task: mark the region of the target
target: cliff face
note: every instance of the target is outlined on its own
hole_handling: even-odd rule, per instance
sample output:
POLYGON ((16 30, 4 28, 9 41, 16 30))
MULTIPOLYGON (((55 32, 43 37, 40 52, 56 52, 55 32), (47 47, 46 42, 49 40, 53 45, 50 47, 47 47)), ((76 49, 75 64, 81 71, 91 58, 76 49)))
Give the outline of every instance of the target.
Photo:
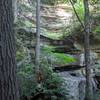
MULTIPOLYGON (((41 35, 55 40, 60 39, 61 41, 66 40, 67 36, 69 36, 74 37, 70 39, 73 41, 77 41, 75 42, 80 44, 83 43, 84 38, 80 24, 77 19, 71 5, 70 6, 70 2, 69 4, 64 4, 52 5, 54 6, 50 5, 41 4, 41 35)), ((18 10, 19 8, 18 18, 21 23, 20 26, 18 22, 18 27, 30 30, 31 28, 32 32, 35 32, 36 28, 35 23, 36 23, 36 19, 35 17, 36 13, 35 2, 31 2, 31 0, 30 1, 26 0, 25 1, 23 4, 20 0, 19 3, 18 10)), ((93 9, 92 12, 91 12, 93 16, 91 20, 92 20, 91 23, 92 31, 93 31, 90 35, 90 39, 91 45, 99 45, 100 43, 100 38, 99 32, 100 28, 99 26, 100 22, 99 17, 100 19, 100 16, 97 11, 95 13, 93 9)))
MULTIPOLYGON (((61 4, 53 5, 41 4, 41 44, 43 47, 43 44, 50 45, 54 46, 56 48, 55 52, 66 53, 67 53, 70 51, 74 52, 76 49, 76 51, 79 50, 83 52, 84 34, 82 30, 83 30, 80 25, 80 24, 77 19, 74 12, 73 11, 72 6, 69 4, 61 4)), ((19 10, 17 26, 18 32, 19 34, 17 35, 24 35, 23 38, 24 42, 27 44, 24 45, 30 44, 30 40, 31 42, 31 44, 34 48, 35 44, 35 40, 36 26, 36 6, 35 2, 30 2, 27 0, 25 0, 25 3, 19 2, 19 10), (24 30, 25 31, 20 31, 20 29, 24 30), (33 35, 34 32, 34 37, 32 37, 33 35), (27 40, 27 42, 26 42, 25 41, 27 40), (21 32, 22 34, 20 34, 21 32)), ((95 10, 91 10, 91 12, 93 16, 91 20, 93 21, 91 23, 92 31, 90 34, 90 42, 92 51, 97 52, 99 56, 100 48, 100 37, 99 33, 100 27, 99 29, 100 19, 100 15, 98 15, 98 12, 92 12, 95 10)), ((19 39, 19 36, 18 37, 19 39)))

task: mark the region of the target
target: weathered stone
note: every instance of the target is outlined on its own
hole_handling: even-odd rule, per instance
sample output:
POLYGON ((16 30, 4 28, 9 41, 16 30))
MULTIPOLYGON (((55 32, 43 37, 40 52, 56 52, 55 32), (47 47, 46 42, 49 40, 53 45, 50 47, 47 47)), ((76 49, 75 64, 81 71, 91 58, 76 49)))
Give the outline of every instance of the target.
POLYGON ((66 90, 66 94, 65 92, 66 96, 66 99, 69 100, 84 100, 85 94, 85 77, 79 76, 80 77, 72 76, 67 72, 60 72, 59 74, 61 78, 62 76, 62 79, 64 79, 66 87, 65 86, 66 90))

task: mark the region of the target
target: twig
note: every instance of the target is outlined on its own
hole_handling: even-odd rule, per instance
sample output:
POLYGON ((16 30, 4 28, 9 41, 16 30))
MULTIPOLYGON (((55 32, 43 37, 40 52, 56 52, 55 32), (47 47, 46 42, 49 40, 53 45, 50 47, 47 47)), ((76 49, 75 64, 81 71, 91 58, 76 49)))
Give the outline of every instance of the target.
POLYGON ((76 16, 81 25, 84 30, 85 30, 84 24, 82 22, 76 10, 72 1, 73 0, 70 0, 70 2, 72 6, 76 16))

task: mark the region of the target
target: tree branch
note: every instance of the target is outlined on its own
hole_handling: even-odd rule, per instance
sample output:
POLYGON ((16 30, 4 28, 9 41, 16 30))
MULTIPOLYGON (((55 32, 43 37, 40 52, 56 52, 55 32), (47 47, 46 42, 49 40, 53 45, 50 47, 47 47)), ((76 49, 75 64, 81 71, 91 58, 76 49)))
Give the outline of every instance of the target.
POLYGON ((70 0, 70 2, 72 6, 74 11, 77 18, 80 23, 80 24, 85 31, 85 29, 84 24, 82 22, 76 10, 72 1, 73 0, 70 0))

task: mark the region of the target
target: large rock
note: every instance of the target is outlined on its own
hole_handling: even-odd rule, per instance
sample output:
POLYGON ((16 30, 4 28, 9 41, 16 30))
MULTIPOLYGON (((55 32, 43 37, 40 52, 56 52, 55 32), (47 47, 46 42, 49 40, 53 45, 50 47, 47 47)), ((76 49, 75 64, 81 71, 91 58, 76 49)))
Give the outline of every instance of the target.
POLYGON ((84 100, 85 94, 85 78, 82 76, 80 76, 76 77, 78 76, 73 76, 68 73, 69 72, 60 72, 59 74, 62 79, 64 79, 66 88, 66 94, 65 92, 66 96, 66 99, 69 100, 84 100))
MULTIPOLYGON (((91 65, 94 65, 96 62, 98 56, 97 53, 91 51, 90 54, 90 61, 91 65)), ((79 60, 79 65, 83 66, 84 64, 85 66, 85 57, 83 52, 82 54, 81 54, 78 56, 79 60)))

